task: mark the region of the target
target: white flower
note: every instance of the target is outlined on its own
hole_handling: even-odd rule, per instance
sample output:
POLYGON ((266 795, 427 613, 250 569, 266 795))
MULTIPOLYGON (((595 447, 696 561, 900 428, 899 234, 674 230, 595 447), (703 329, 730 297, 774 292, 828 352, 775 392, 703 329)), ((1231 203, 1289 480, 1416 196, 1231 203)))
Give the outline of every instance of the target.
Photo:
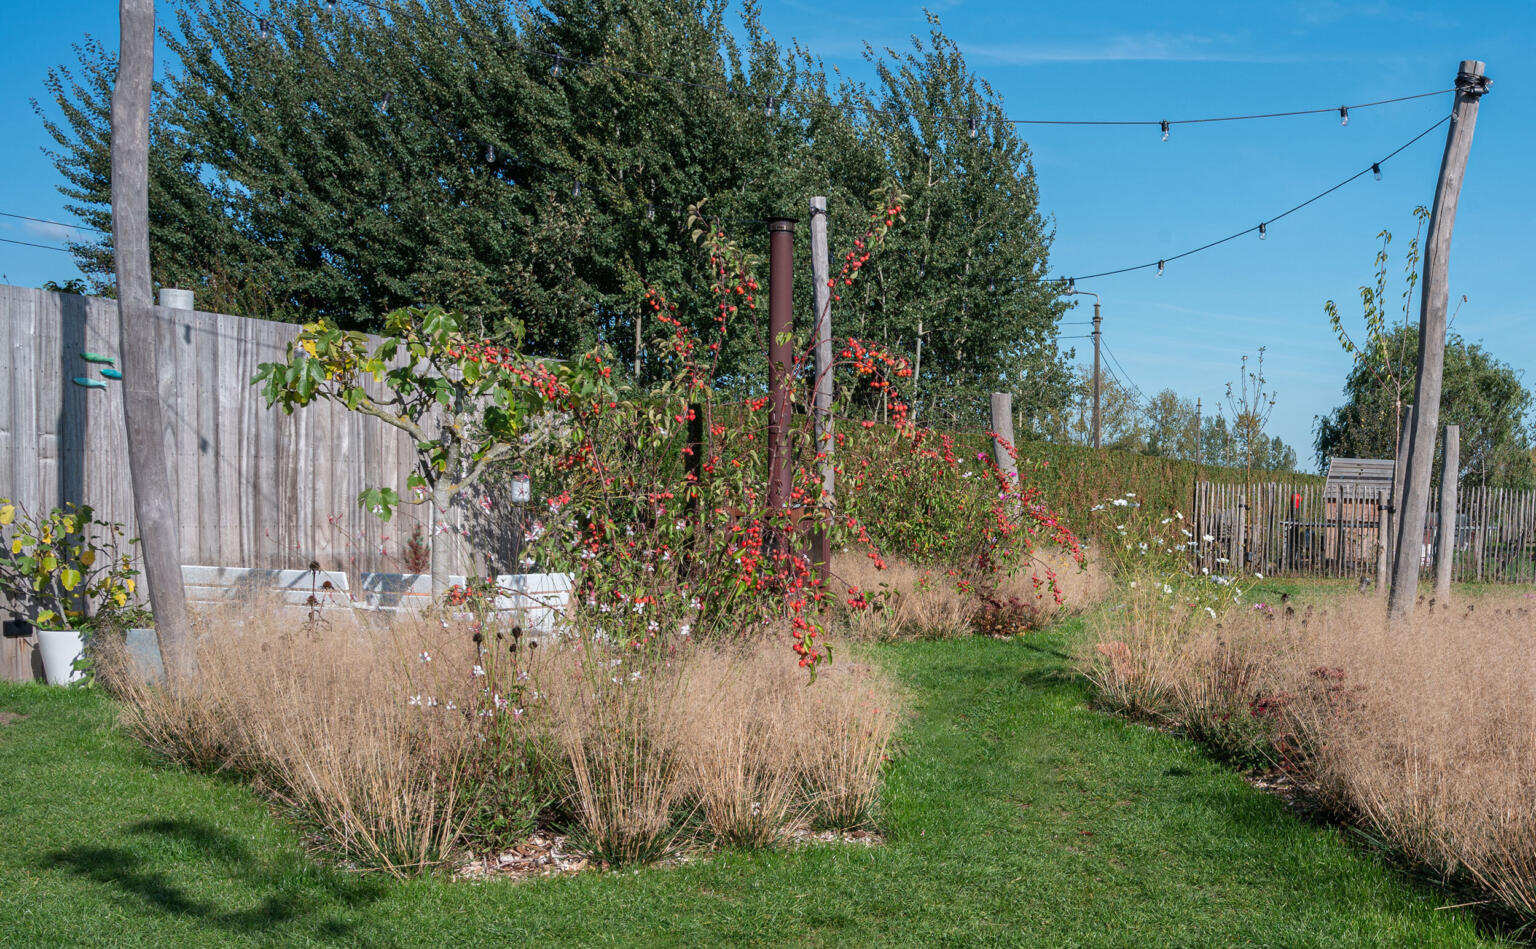
POLYGON ((433 697, 428 697, 426 700, 427 707, 435 707, 439 704, 437 700, 433 697))
POLYGON ((701 602, 699 598, 695 597, 690 600, 690 610, 698 611, 701 607, 701 602))
POLYGON ((418 694, 410 697, 409 700, 409 705, 414 706, 420 706, 422 703, 422 696, 418 694))
POLYGON ((1201 570, 1202 575, 1208 575, 1210 572, 1209 567, 1202 567, 1201 570))
POLYGON ((520 720, 524 713, 525 709, 523 708, 518 708, 513 710, 513 716, 514 720, 520 720))
POLYGON ((432 658, 429 652, 423 651, 418 656, 419 661, 424 663, 432 661, 432 658))
POLYGON ((1165 526, 1171 523, 1172 518, 1164 518, 1160 520, 1160 524, 1165 526))
POLYGON ((1228 558, 1218 557, 1215 562, 1219 564, 1225 564, 1230 562, 1228 558))
POLYGON ((633 611, 637 614, 643 614, 645 607, 645 603, 641 602, 637 602, 633 604, 633 611))
POLYGON ((527 681, 529 678, 529 674, 526 670, 522 670, 517 673, 516 678, 517 681, 527 681))
POLYGON ((449 700, 444 707, 448 711, 456 710, 457 707, 454 701, 449 700))
POLYGON ((1133 492, 1127 492, 1125 496, 1128 498, 1133 498, 1137 495, 1133 492))
POLYGON ((678 635, 685 637, 689 636, 691 632, 691 625, 685 623, 680 626, 678 630, 678 635))
POLYGON ((1207 606, 1204 611, 1212 618, 1216 618, 1216 614, 1213 609, 1207 606))
POLYGON ((1203 535, 1202 540, 1206 542, 1212 542, 1215 540, 1215 536, 1208 534, 1203 535))
POLYGON ((472 675, 478 677, 482 677, 486 674, 484 669, 481 665, 477 664, 472 667, 472 675))
POLYGON ((654 620, 647 623, 647 631, 653 633, 659 630, 659 623, 654 620))
POLYGON ((1162 591, 1165 594, 1172 594, 1172 590, 1171 586, 1165 583, 1163 586, 1162 591))
POLYGON ((1181 521, 1185 519, 1181 512, 1176 510, 1175 514, 1175 518, 1181 521))
POLYGON ((1263 575, 1262 573, 1258 573, 1256 572, 1254 576, 1257 579, 1263 580, 1263 575))
POLYGON ((1130 588, 1136 588, 1138 584, 1137 581, 1132 580, 1129 584, 1130 588))
POLYGON ((1144 542, 1139 544, 1139 548, 1140 552, 1144 553, 1148 552, 1149 548, 1148 544, 1144 542))
POLYGON ((1122 507, 1127 506, 1129 502, 1124 498, 1117 498, 1112 501, 1113 506, 1122 507))
POLYGON ((1091 511, 1095 512, 1104 510, 1105 505, 1101 504, 1095 504, 1091 509, 1091 511))
POLYGON ((642 675, 640 671, 636 670, 630 674, 630 680, 636 680, 641 679, 642 675))

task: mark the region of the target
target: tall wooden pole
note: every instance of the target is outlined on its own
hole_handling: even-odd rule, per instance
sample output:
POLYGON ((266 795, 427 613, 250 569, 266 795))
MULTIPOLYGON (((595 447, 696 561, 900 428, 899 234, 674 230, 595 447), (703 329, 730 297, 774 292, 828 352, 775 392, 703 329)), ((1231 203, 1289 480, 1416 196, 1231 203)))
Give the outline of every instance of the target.
POLYGON ((1410 441, 1401 508, 1401 527, 1397 532, 1388 614, 1395 618, 1408 618, 1413 612, 1422 552, 1424 527, 1441 398, 1448 295, 1448 261, 1457 205, 1475 128, 1480 101, 1491 85, 1481 61, 1462 61, 1456 79, 1456 97, 1434 201, 1424 257, 1418 363, 1415 400, 1416 416, 1410 441))
POLYGON ((1010 392, 993 392, 990 397, 991 427, 997 437, 994 441, 994 460, 1007 479, 1010 486, 1010 492, 1017 494, 1020 485, 1014 449, 1014 440, 1013 417, 1010 392))
POLYGON ((165 670, 185 680, 195 673, 195 659, 182 582, 177 512, 169 483, 160 392, 160 375, 175 372, 172 364, 158 360, 156 322, 161 318, 152 301, 148 230, 148 156, 155 20, 153 0, 120 0, 121 53, 111 102, 111 187, 113 242, 116 269, 127 447, 135 513, 157 636, 165 670))
POLYGON ((792 297, 792 266, 794 218, 774 218, 767 221, 770 238, 769 317, 768 357, 770 376, 769 461, 768 505, 775 514, 788 509, 791 495, 791 464, 789 442, 791 423, 791 390, 794 372, 792 297))
POLYGON ((813 280, 815 355, 814 437, 821 471, 823 492, 812 542, 813 559, 825 580, 830 572, 830 540, 821 518, 831 516, 835 494, 834 436, 831 409, 833 397, 833 354, 830 305, 831 297, 826 197, 818 196, 810 198, 811 263, 813 280))
POLYGON ((1444 430, 1442 475, 1434 594, 1438 602, 1444 603, 1449 596, 1456 542, 1457 512, 1457 493, 1459 473, 1459 425, 1447 425, 1444 430))

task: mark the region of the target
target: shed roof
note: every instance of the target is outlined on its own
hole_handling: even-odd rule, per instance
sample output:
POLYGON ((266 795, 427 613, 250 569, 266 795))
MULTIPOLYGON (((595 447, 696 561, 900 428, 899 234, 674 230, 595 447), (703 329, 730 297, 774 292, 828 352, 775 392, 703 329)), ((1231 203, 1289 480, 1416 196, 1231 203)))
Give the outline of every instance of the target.
POLYGON ((1391 459, 1331 458, 1327 469, 1324 496, 1337 495, 1342 491, 1354 496, 1373 494, 1378 490, 1390 492, 1392 486, 1395 462, 1391 459))

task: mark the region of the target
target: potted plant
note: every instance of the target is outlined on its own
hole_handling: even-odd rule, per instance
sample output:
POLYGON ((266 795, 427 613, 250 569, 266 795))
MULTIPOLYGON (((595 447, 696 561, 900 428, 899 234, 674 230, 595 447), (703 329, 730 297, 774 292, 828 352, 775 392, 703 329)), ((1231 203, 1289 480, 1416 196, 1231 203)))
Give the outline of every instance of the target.
POLYGON ((134 603, 136 569, 130 551, 136 540, 124 538, 123 525, 95 519, 92 507, 69 503, 36 517, 8 499, 0 498, 0 593, 13 611, 30 614, 48 683, 62 685, 89 679, 87 648, 92 634, 103 627, 123 628, 141 620, 143 613, 134 603))

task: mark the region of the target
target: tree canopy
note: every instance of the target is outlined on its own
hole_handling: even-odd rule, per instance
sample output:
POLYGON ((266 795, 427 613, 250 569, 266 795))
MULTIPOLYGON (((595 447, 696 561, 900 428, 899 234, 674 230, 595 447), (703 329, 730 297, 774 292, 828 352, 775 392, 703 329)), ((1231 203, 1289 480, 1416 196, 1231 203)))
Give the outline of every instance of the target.
MULTIPOLYGON (((751 249, 766 249, 765 217, 803 217, 809 195, 827 194, 832 247, 846 246, 863 231, 869 192, 891 181, 912 197, 873 276, 836 309, 837 331, 868 336, 915 359, 921 339, 922 369, 908 398, 924 416, 975 415, 991 389, 1012 388, 1027 413, 1060 412, 1071 388, 1054 336, 1065 302, 1045 279, 1052 232, 1040 212, 1032 159, 992 88, 973 74, 937 21, 905 51, 865 49, 875 78, 868 84, 841 77, 799 44, 781 49, 748 4, 738 31, 728 25, 724 0, 454 0, 395 3, 389 16, 363 5, 272 0, 260 18, 236 0, 204 0, 179 9, 164 38, 172 62, 157 92, 152 122, 151 227, 156 281, 194 289, 207 308, 246 315, 377 329, 384 314, 406 305, 435 304, 471 314, 489 335, 524 335, 529 351, 555 356, 602 342, 644 380, 662 372, 648 357, 655 328, 644 322, 644 289, 657 285, 701 320, 714 312, 684 217, 695 202, 751 249)), ((50 71, 44 113, 72 211, 93 227, 110 230, 107 115, 115 54, 89 40, 77 48, 79 63, 50 71)), ((107 238, 72 245, 94 291, 111 293, 112 248, 107 238)), ((738 334, 721 367, 745 381, 761 379, 763 356, 753 334, 738 334)), ((810 276, 800 251, 796 289, 809 330, 810 276)))
MULTIPOLYGON (((1519 373, 1482 347, 1453 333, 1447 336, 1440 415, 1442 423, 1460 426, 1460 475, 1466 483, 1503 487, 1536 487, 1532 464, 1533 439, 1528 415, 1533 398, 1523 385, 1519 373)), ((1344 382, 1345 403, 1316 421, 1315 448, 1320 465, 1331 457, 1393 458, 1397 439, 1396 383, 1371 370, 1370 365, 1358 361, 1344 382)), ((1411 324, 1397 324, 1386 332, 1382 343, 1388 351, 1409 354, 1402 364, 1402 390, 1410 399, 1416 383, 1416 365, 1411 356, 1418 348, 1418 328, 1411 324)))

